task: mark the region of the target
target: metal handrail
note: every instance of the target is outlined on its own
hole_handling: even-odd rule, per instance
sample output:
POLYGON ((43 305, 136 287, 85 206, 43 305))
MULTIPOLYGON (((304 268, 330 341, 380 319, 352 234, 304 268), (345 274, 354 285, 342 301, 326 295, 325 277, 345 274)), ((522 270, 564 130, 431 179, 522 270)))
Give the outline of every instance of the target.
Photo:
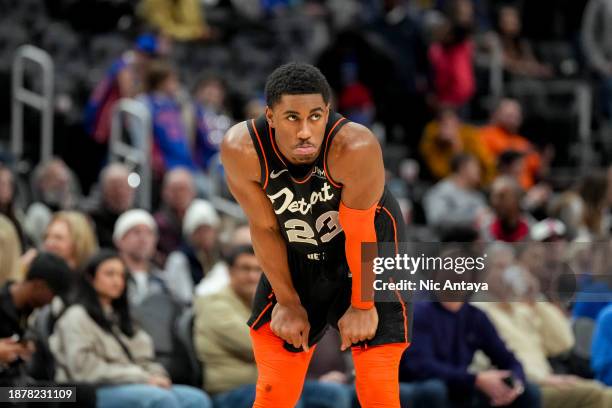
POLYGON ((12 68, 12 111, 11 134, 11 150, 16 162, 21 159, 23 152, 23 106, 27 105, 41 112, 40 162, 46 162, 51 160, 53 152, 53 118, 54 64, 52 58, 46 51, 31 45, 22 45, 17 49, 12 68), (41 95, 24 87, 24 67, 25 61, 30 61, 38 65, 42 73, 43 86, 41 95))
POLYGON ((133 170, 136 166, 141 179, 138 187, 139 191, 138 197, 140 208, 151 210, 152 180, 151 151, 151 115, 146 105, 138 100, 125 98, 118 101, 113 108, 109 150, 109 162, 126 162, 133 170), (131 128, 136 132, 130 132, 130 139, 131 144, 126 142, 123 137, 124 123, 124 115, 128 115, 135 120, 136 125, 131 128))

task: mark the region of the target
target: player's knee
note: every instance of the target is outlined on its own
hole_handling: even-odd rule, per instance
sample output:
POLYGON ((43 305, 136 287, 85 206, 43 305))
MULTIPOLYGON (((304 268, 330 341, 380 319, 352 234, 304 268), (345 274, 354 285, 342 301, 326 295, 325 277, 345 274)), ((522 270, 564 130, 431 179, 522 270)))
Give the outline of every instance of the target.
POLYGON ((256 388, 256 399, 253 408, 284 407, 294 407, 299 399, 301 392, 301 386, 297 386, 294 384, 287 384, 279 381, 274 383, 259 380, 256 388))

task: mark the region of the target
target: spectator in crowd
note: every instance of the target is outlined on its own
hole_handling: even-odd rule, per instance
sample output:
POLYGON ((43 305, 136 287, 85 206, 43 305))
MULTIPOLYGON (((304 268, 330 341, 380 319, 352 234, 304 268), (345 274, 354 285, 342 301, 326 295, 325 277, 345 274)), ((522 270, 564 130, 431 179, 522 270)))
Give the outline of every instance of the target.
MULTIPOLYGON (((217 408, 244 408, 252 406, 255 398, 255 385, 257 378, 257 371, 248 326, 244 324, 250 313, 250 307, 262 271, 251 246, 234 248, 229 257, 230 283, 224 290, 212 295, 198 298, 195 307, 196 314, 194 339, 198 357, 205 364, 207 374, 203 388, 212 394, 217 408)), ((350 408, 351 398, 344 388, 330 383, 321 383, 314 381, 306 381, 301 402, 307 407, 309 398, 313 399, 312 404, 317 407, 350 408)))
POLYGON ((22 254, 22 248, 14 224, 8 218, 1 214, 0 215, 0 285, 4 285, 8 281, 19 281, 22 277, 22 265, 20 261, 20 257, 22 254))
POLYGON ((164 275, 169 289, 180 300, 186 303, 191 303, 195 287, 198 286, 198 295, 214 293, 226 286, 229 281, 227 269, 220 260, 220 246, 218 236, 220 224, 220 219, 214 207, 207 201, 200 199, 194 199, 186 212, 183 222, 183 230, 185 242, 180 249, 171 253, 166 263, 164 275))
POLYGON ((164 265, 167 257, 171 252, 179 249, 183 242, 183 222, 186 212, 196 195, 195 187, 193 177, 189 170, 182 168, 177 168, 166 173, 164 178, 161 195, 162 201, 161 208, 154 215, 155 220, 159 231, 159 237, 156 260, 160 265, 164 265))
POLYGON ((342 62, 340 67, 342 88, 338 97, 338 111, 350 120, 361 124, 368 127, 372 125, 376 114, 373 98, 373 93, 364 83, 359 80, 359 68, 355 56, 349 56, 342 62))
POLYGON ((465 227, 474 226, 488 212, 485 199, 478 190, 481 178, 480 167, 476 157, 466 154, 460 154, 452 158, 451 165, 451 174, 431 188, 424 197, 424 206, 428 224, 435 228, 442 234, 445 230, 461 226, 465 227))
POLYGON ((512 150, 524 154, 524 165, 520 180, 521 186, 525 189, 529 189, 546 170, 548 166, 549 157, 542 158, 533 145, 524 137, 519 135, 518 132, 522 124, 522 111, 521 107, 517 101, 512 99, 503 99, 499 104, 492 116, 491 124, 481 129, 480 133, 481 141, 497 161, 504 151, 512 150))
POLYGON ((211 34, 211 30, 206 23, 202 7, 204 4, 197 0, 141 0, 139 6, 139 14, 148 25, 158 31, 174 40, 180 41, 199 40, 204 40, 209 38, 211 34))
POLYGON ((513 150, 504 150, 497 158, 497 176, 505 176, 512 177, 520 183, 521 177, 522 176, 525 163, 525 156, 522 152, 513 150))
POLYGON ((578 188, 578 193, 583 203, 582 226, 578 233, 578 239, 594 241, 604 238, 609 235, 610 226, 609 224, 610 220, 605 218, 610 208, 610 204, 608 200, 610 188, 606 172, 598 171, 591 171, 583 177, 578 188))
POLYGON ((98 246, 91 223, 84 214, 74 211, 61 211, 54 214, 47 228, 43 244, 43 249, 59 256, 68 264, 71 269, 78 271, 84 264, 97 250, 98 246))
POLYGON ((234 124, 226 105, 226 86, 221 77, 209 74, 200 79, 196 87, 194 96, 195 102, 196 128, 195 151, 194 155, 196 164, 204 171, 208 170, 212 157, 216 155, 219 151, 219 146, 227 130, 234 124))
POLYGON ((187 127, 182 114, 181 106, 177 97, 180 85, 175 70, 166 62, 162 60, 155 60, 150 63, 145 76, 145 94, 138 98, 148 106, 152 120, 153 144, 152 166, 155 179, 160 180, 165 172, 177 167, 183 167, 193 171, 195 168, 189 143, 187 127))
MULTIPOLYGON (((527 190, 521 204, 524 209, 538 219, 546 218, 549 202, 552 195, 552 187, 547 183, 542 182, 533 186, 527 190)), ((525 161, 525 155, 520 152, 512 150, 507 150, 498 155, 497 172, 498 176, 505 176, 513 178, 520 184, 521 178, 524 171, 525 161)))
POLYGON ((485 229, 483 233, 483 237, 488 240, 496 240, 508 242, 517 242, 528 238, 529 233, 530 223, 527 217, 523 215, 521 208, 521 200, 523 195, 523 191, 521 187, 515 179, 507 177, 499 177, 491 184, 490 199, 491 207, 495 214, 488 224, 484 224, 485 229))
POLYGON ((471 0, 452 0, 448 5, 446 12, 447 20, 439 31, 440 38, 429 47, 429 59, 433 72, 435 93, 438 104, 450 106, 460 109, 466 107, 476 91, 473 63, 474 45, 471 37, 474 22, 473 7, 471 0))
POLYGON ((102 171, 100 177, 100 185, 101 195, 97 206, 88 213, 95 225, 96 233, 99 245, 104 248, 109 248, 113 246, 112 234, 114 226, 119 216, 124 212, 130 209, 134 205, 135 193, 134 189, 128 182, 130 171, 124 164, 114 163, 105 167, 102 171))
POLYGON ((612 270, 610 267, 610 254, 612 250, 612 240, 609 239, 605 241, 589 242, 574 242, 568 251, 570 255, 568 258, 573 262, 573 270, 578 276, 578 285, 572 308, 572 317, 575 318, 585 317, 593 320, 597 319, 602 310, 612 303, 612 283, 609 278, 612 276, 612 270), (581 257, 586 262, 580 262, 581 257))
POLYGON ((57 158, 45 163, 42 163, 35 168, 33 176, 32 197, 33 202, 28 208, 23 224, 24 230, 33 243, 37 246, 41 243, 48 225, 56 211, 73 209, 77 204, 79 199, 78 186, 70 170, 63 160, 57 158))
POLYGON ((596 326, 593 336, 591 360, 591 366, 595 374, 595 378, 610 387, 612 387, 612 303, 603 309, 597 317, 596 326))
POLYGON ((612 117, 612 26, 609 19, 612 14, 612 1, 608 0, 589 0, 583 15, 582 28, 582 47, 589 65, 601 79, 601 85, 603 97, 602 101, 604 113, 610 118, 612 117))
POLYGON ((550 203, 550 214, 564 222, 568 230, 568 235, 573 241, 588 242, 604 238, 609 235, 609 231, 612 224, 608 215, 611 207, 608 194, 612 194, 612 188, 609 184, 606 173, 599 170, 595 170, 583 176, 574 189, 563 192, 550 203))
POLYGON ((29 358, 33 351, 31 343, 25 341, 26 323, 30 315, 34 310, 49 304, 55 295, 63 295, 69 288, 70 277, 72 273, 64 261, 56 255, 45 253, 41 253, 36 256, 31 263, 23 281, 4 283, 0 291, 0 382, 1 386, 21 385, 30 380, 23 376, 23 360, 29 358))
POLYGON ((477 159, 481 168, 482 179, 484 185, 490 180, 494 173, 495 162, 489 152, 480 142, 477 129, 473 126, 463 123, 453 108, 442 108, 437 115, 437 119, 429 123, 425 129, 420 144, 420 152, 433 177, 437 180, 445 178, 451 174, 451 163, 454 156, 461 154, 470 154, 477 159))
POLYGON ((20 208, 17 207, 15 202, 16 190, 15 176, 9 167, 7 167, 0 163, 0 215, 3 215, 9 219, 13 224, 18 234, 21 245, 24 247, 26 246, 25 236, 22 228, 23 214, 20 208))
POLYGON ((542 300, 537 283, 528 271, 515 265, 514 255, 511 247, 498 245, 496 249, 486 251, 490 258, 500 265, 488 275, 488 281, 497 283, 490 287, 489 295, 502 302, 481 302, 475 305, 485 312, 508 347, 522 364, 528 380, 538 384, 541 390, 543 407, 557 408, 590 407, 609 407, 608 395, 612 395, 607 389, 597 382, 582 379, 573 375, 561 375, 555 374, 549 360, 570 350, 575 343, 570 321, 559 307, 549 302, 542 300))
POLYGON ((530 300, 546 300, 562 308, 567 308, 567 295, 575 295, 577 280, 579 276, 579 269, 571 270, 568 262, 573 261, 570 254, 575 251, 568 245, 566 229, 562 222, 553 218, 547 218, 530 226, 529 238, 522 244, 517 246, 517 256, 520 267, 525 269, 529 272, 529 276, 534 278, 538 281, 532 286, 540 291, 532 296, 530 300))
POLYGON ((536 58, 527 39, 523 37, 522 33, 521 20, 518 8, 513 5, 508 4, 500 7, 497 16, 497 20, 496 33, 499 39, 503 54, 503 68, 510 74, 518 77, 539 78, 550 78, 553 74, 552 68, 539 62, 536 58))
POLYGON ((165 292, 169 291, 163 280, 163 272, 156 267, 152 262, 158 237, 158 230, 154 219, 147 211, 140 209, 132 209, 122 214, 118 219, 114 228, 113 239, 121 258, 128 268, 129 272, 127 283, 127 296, 132 306, 138 305, 152 294, 165 292))
POLYGON ((173 385, 165 369, 155 361, 152 340, 145 332, 137 327, 131 318, 127 292, 128 275, 125 264, 117 254, 104 250, 91 259, 85 267, 82 279, 82 286, 78 293, 78 297, 57 322, 49 343, 57 364, 56 381, 76 381, 101 384, 96 391, 99 407, 121 406, 173 408, 212 407, 211 401, 206 394, 196 388, 180 385, 173 385))
POLYGON ((101 144, 106 145, 110 136, 111 122, 113 108, 118 99, 134 97, 143 89, 144 75, 152 59, 162 52, 162 42, 152 34, 144 34, 139 37, 131 50, 127 51, 113 63, 106 73, 104 78, 98 83, 92 93, 85 109, 84 123, 87 133, 96 141, 101 144))
POLYGON ((583 220, 584 204, 578 193, 574 190, 567 190, 552 198, 549 204, 549 212, 550 216, 560 220, 565 226, 567 231, 566 235, 570 241, 578 239, 578 234, 583 232, 583 220))
POLYGON ((404 381, 424 381, 432 379, 438 379, 444 382, 448 390, 449 397, 456 406, 467 407, 509 406, 514 407, 540 407, 538 388, 526 382, 522 366, 508 349, 485 314, 474 306, 461 302, 416 303, 414 313, 413 342, 404 354, 400 368, 400 378, 404 381), (483 351, 497 368, 473 374, 467 371, 477 350, 483 351), (512 386, 505 382, 506 377, 512 379, 512 386))

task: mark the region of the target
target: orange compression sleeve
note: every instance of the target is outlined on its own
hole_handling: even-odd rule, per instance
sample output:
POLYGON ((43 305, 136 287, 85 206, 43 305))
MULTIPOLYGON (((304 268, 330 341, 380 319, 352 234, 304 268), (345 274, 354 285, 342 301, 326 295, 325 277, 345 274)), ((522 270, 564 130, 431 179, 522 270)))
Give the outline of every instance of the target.
POLYGON ((373 297, 373 289, 372 285, 374 276, 371 264, 371 260, 376 254, 372 256, 368 256, 367 268, 362 268, 362 242, 369 242, 373 243, 377 242, 376 232, 374 222, 377 205, 375 204, 370 208, 363 210, 352 209, 346 206, 341 201, 339 211, 339 221, 344 231, 346 239, 345 244, 345 251, 348 265, 352 275, 352 288, 351 303, 353 307, 361 309, 368 309, 374 306, 373 297))

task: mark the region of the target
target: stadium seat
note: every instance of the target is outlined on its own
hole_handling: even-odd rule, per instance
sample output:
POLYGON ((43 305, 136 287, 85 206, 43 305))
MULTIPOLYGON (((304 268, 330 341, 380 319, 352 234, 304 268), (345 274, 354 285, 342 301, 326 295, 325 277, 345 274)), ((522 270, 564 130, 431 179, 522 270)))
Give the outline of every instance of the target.
POLYGON ((193 337, 194 311, 190 308, 186 308, 176 321, 176 336, 181 345, 188 353, 192 377, 190 385, 201 387, 204 382, 204 377, 203 362, 199 361, 196 352, 193 337))
POLYGON ((591 355, 592 339, 595 328, 595 322, 593 319, 586 317, 579 317, 573 322, 572 327, 575 338, 575 344, 570 356, 569 364, 571 372, 585 378, 591 378, 594 376, 590 366, 591 355))
POLYGON ((178 318, 184 313, 184 306, 170 295, 163 293, 159 293, 150 296, 137 306, 132 308, 133 317, 140 326, 144 330, 152 337, 157 362, 163 365, 170 375, 173 383, 182 384, 190 384, 193 380, 191 369, 192 364, 189 351, 185 349, 176 332, 178 318))

